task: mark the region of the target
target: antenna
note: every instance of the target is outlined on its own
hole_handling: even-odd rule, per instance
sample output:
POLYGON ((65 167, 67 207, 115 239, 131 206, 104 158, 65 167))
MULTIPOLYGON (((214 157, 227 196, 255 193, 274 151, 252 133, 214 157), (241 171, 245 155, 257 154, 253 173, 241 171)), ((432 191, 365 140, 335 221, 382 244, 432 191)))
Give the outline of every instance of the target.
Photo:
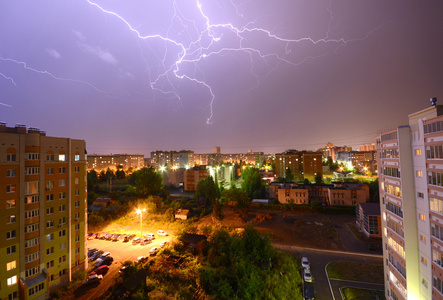
POLYGON ((437 98, 436 97, 432 97, 431 99, 430 97, 430 101, 432 106, 436 106, 437 98))

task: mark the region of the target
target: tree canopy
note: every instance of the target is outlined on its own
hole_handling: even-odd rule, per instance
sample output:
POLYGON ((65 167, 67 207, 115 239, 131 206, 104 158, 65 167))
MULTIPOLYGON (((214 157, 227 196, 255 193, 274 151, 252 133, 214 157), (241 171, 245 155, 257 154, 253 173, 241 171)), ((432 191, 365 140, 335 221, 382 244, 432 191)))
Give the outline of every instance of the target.
POLYGON ((135 187, 137 195, 141 196, 145 196, 152 195, 158 193, 163 190, 162 176, 155 172, 153 168, 143 168, 134 172, 133 172, 128 182, 135 187))
POLYGON ((240 207, 247 207, 249 204, 249 199, 248 194, 244 191, 240 189, 233 187, 229 188, 231 189, 227 189, 222 192, 221 197, 223 202, 232 201, 233 201, 237 202, 237 206, 240 207))
POLYGON ((210 175, 209 177, 201 179, 198 183, 196 187, 196 190, 195 197, 206 197, 213 204, 215 200, 221 196, 218 193, 218 188, 213 179, 210 175))
POLYGON ((248 195, 250 199, 261 199, 266 197, 266 191, 262 181, 262 179, 258 169, 254 168, 247 168, 242 171, 242 176, 241 174, 242 180, 241 187, 248 195))

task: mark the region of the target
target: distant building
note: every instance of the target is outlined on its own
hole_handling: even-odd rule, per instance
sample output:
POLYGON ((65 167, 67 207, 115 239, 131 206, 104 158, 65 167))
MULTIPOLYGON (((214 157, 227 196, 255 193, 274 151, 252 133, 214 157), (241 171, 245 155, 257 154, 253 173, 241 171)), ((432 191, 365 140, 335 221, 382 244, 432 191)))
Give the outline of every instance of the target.
POLYGON ((54 137, 50 137, 40 130, 19 125, 14 128, 7 127, 5 123, 0 123, 0 197, 1 201, 0 212, 3 222, 1 228, 1 247, 0 299, 42 299, 49 298, 49 293, 69 283, 75 274, 85 272, 88 263, 85 251, 85 234, 87 230, 86 199, 86 144, 84 140, 54 137))
POLYGON ((92 206, 89 207, 89 209, 94 210, 100 210, 108 207, 115 203, 117 201, 110 199, 112 198, 96 198, 98 199, 94 200, 92 206))
POLYGON ((321 151, 324 158, 328 158, 330 157, 334 163, 337 159, 337 157, 336 156, 338 152, 347 152, 352 151, 352 147, 342 146, 334 146, 332 143, 328 142, 325 147, 320 150, 321 151))
POLYGON ((364 144, 366 145, 361 145, 359 148, 360 151, 374 151, 376 150, 375 145, 376 144, 364 144))
POLYGON ((187 220, 189 216, 189 210, 187 209, 178 209, 176 213, 175 214, 175 219, 178 219, 187 220))
POLYGON ((211 153, 216 154, 221 154, 221 148, 218 146, 214 146, 213 148, 213 152, 211 153))
POLYGON ((203 167, 193 167, 195 168, 188 169, 185 171, 184 178, 184 191, 196 191, 196 187, 198 183, 201 179, 206 178, 209 176, 209 170, 205 170, 207 169, 203 167))
POLYGON ((288 188, 279 188, 278 191, 278 199, 279 203, 284 204, 293 204, 308 205, 309 203, 309 190, 302 186, 292 185, 294 186, 292 186, 288 188))
POLYGON ((322 156, 321 152, 300 151, 294 150, 289 150, 283 153, 275 154, 276 176, 286 178, 286 170, 290 169, 295 181, 303 181, 305 178, 312 182, 317 174, 322 173, 322 156))
POLYGON ((162 168, 169 169, 189 168, 193 168, 195 164, 194 152, 189 150, 182 150, 180 151, 157 151, 151 152, 151 165, 155 167, 157 170, 162 168))
POLYGON ((138 154, 119 154, 99 155, 93 154, 95 155, 88 155, 88 171, 93 169, 98 172, 105 171, 109 168, 115 172, 119 166, 123 166, 122 167, 124 171, 141 169, 145 166, 144 155, 138 154))
POLYGON ((356 224, 357 228, 363 232, 367 238, 381 238, 382 236, 381 224, 380 203, 361 203, 356 206, 356 224))
POLYGON ((355 183, 345 183, 341 184, 334 184, 334 186, 328 189, 328 206, 354 206, 360 203, 364 203, 369 201, 369 187, 366 185, 355 183))

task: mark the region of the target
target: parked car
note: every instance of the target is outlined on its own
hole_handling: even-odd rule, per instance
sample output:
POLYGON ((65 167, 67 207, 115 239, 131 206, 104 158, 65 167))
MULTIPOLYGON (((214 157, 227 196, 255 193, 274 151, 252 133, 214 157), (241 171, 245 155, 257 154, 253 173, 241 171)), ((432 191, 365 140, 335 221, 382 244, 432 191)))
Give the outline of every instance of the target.
POLYGON ((158 245, 160 246, 158 247, 163 248, 167 243, 168 242, 164 241, 158 245))
POLYGON ((104 232, 100 232, 102 233, 96 233, 95 239, 96 237, 96 239, 100 239, 107 233, 104 232))
POLYGON ((118 272, 121 274, 123 274, 127 271, 130 266, 126 265, 124 266, 121 268, 120 268, 118 272))
POLYGON ((135 238, 135 234, 130 234, 132 235, 126 235, 123 241, 124 242, 128 242, 134 239, 135 238))
POLYGON ((91 240, 95 239, 96 235, 96 233, 89 233, 87 237, 87 240, 91 240))
POLYGON ((149 256, 153 256, 156 255, 159 249, 156 247, 154 247, 150 249, 149 252, 149 256))
POLYGON ((109 233, 105 233, 99 238, 102 240, 107 240, 108 238, 111 234, 109 233))
POLYGON ((128 234, 121 234, 119 240, 124 240, 127 235, 128 234))
POLYGON ((110 252, 106 252, 102 254, 98 259, 102 259, 111 255, 111 253, 110 252))
POLYGON ((148 260, 149 257, 145 256, 139 256, 138 258, 134 260, 134 263, 142 263, 148 260))
POLYGON ((94 261, 104 253, 104 251, 100 250, 96 252, 90 257, 91 260, 94 261))
POLYGON ((162 230, 158 230, 157 233, 158 235, 163 236, 168 236, 168 233, 162 230))
POLYGON ((89 274, 92 275, 102 275, 104 276, 108 271, 109 270, 109 266, 107 265, 103 265, 101 266, 94 271, 89 274))
POLYGON ((311 274, 310 269, 305 268, 303 271, 303 278, 305 282, 312 282, 312 278, 311 274))
POLYGON ((142 240, 141 238, 137 237, 132 240, 132 244, 135 245, 139 244, 142 240))
POLYGON ((96 262, 94 266, 98 268, 99 267, 105 265, 111 265, 114 259, 110 256, 108 256, 106 257, 101 260, 97 262, 96 262))
POLYGON ((304 300, 314 300, 314 292, 313 285, 310 283, 306 283, 304 286, 304 300))
POLYGON ((98 248, 92 248, 94 249, 89 249, 87 253, 88 257, 90 257, 95 253, 100 250, 96 249, 98 248))
POLYGON ((107 240, 112 241, 114 237, 116 234, 110 234, 107 238, 107 240))
POLYGON ((148 239, 154 240, 155 239, 155 235, 152 233, 146 233, 148 234, 144 234, 145 239, 146 238, 150 238, 148 239))
POLYGON ((120 239, 121 235, 122 234, 115 234, 112 239, 112 241, 118 241, 120 239))
POLYGON ((99 282, 103 279, 103 275, 99 275, 93 274, 95 275, 90 275, 88 279, 83 282, 83 285, 88 285, 96 283, 101 283, 99 282))
POLYGON ((151 239, 146 238, 144 239, 143 239, 140 245, 143 246, 150 244, 152 242, 151 239))
POLYGON ((307 257, 302 257, 301 262, 302 267, 305 268, 310 269, 310 265, 307 257))

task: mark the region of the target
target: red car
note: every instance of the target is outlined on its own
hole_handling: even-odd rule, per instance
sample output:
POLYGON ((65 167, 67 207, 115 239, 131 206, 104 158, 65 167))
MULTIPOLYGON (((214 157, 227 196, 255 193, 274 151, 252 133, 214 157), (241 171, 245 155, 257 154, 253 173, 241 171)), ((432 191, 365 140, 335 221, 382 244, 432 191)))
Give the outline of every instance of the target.
POLYGON ((96 235, 96 233, 89 233, 87 237, 87 240, 91 240, 95 239, 96 235))
POLYGON ((108 272, 109 268, 109 266, 107 265, 103 265, 99 267, 94 271, 90 273, 92 274, 89 275, 103 275, 103 276, 108 272))

